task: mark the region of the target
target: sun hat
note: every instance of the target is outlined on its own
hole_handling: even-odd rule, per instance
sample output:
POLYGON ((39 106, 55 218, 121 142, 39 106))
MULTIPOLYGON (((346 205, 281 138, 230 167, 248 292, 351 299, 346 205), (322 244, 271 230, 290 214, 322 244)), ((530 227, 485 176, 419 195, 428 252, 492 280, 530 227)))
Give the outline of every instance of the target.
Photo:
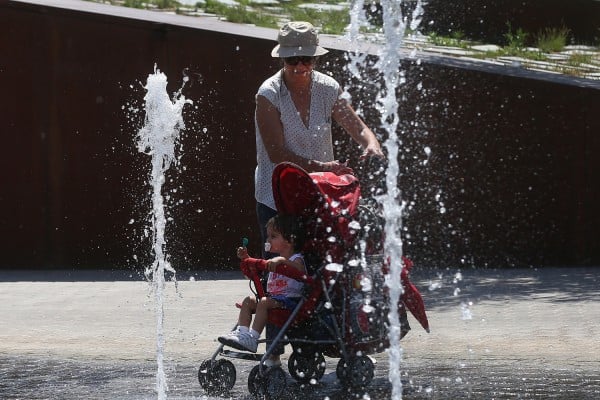
POLYGON ((277 57, 284 58, 298 56, 319 56, 328 53, 328 50, 318 45, 318 38, 317 31, 311 23, 302 21, 294 21, 284 24, 280 29, 277 40, 278 44, 273 49, 271 53, 272 57, 277 57))

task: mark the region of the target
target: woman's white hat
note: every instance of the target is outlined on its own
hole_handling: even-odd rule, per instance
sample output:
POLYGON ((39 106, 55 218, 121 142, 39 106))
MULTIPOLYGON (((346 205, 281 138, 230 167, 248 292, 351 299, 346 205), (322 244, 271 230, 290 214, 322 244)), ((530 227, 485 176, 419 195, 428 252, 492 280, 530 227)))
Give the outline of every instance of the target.
POLYGON ((277 57, 284 58, 298 56, 319 56, 328 53, 328 50, 318 45, 318 35, 316 30, 311 23, 302 21, 292 21, 283 25, 280 30, 277 39, 278 43, 271 52, 272 57, 277 57))

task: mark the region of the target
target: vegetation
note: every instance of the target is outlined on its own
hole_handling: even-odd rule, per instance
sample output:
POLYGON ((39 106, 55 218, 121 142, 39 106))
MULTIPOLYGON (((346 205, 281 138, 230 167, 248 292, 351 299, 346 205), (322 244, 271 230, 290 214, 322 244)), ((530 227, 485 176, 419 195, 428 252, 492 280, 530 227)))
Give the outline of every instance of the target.
POLYGON ((281 11, 277 12, 268 7, 256 5, 250 6, 249 0, 240 0, 240 5, 236 6, 230 6, 220 3, 216 0, 206 0, 204 4, 204 11, 219 15, 232 22, 247 23, 265 27, 277 28, 280 20, 284 15, 286 19, 295 20, 304 20, 309 21, 319 28, 322 33, 333 34, 342 34, 347 25, 350 23, 350 18, 347 10, 319 10, 311 8, 298 7, 302 2, 294 0, 280 5, 281 11))
POLYGON ((470 47, 469 43, 464 37, 464 33, 460 31, 456 31, 452 33, 451 37, 439 36, 438 34, 434 33, 429 34, 428 37, 429 42, 433 44, 438 46, 453 47, 457 47, 465 49, 470 47))
POLYGON ((144 8, 144 2, 141 0, 125 0, 124 4, 123 5, 127 7, 134 8, 144 8))
POLYGON ((593 57, 591 54, 573 53, 575 54, 571 54, 569 58, 569 62, 575 65, 584 64, 591 64, 593 61, 593 57))
POLYGON ((229 6, 214 0, 206 0, 204 6, 205 12, 223 16, 230 22, 252 24, 263 27, 276 27, 278 19, 274 16, 261 11, 256 11, 252 10, 246 5, 241 3, 236 6, 229 6))
MULTIPOLYGON (((343 34, 350 22, 349 10, 329 10, 301 7, 302 4, 311 3, 340 4, 340 0, 312 0, 308 1, 292 0, 280 1, 277 7, 258 4, 251 4, 251 0, 236 0, 238 4, 233 6, 222 3, 217 0, 201 0, 196 3, 195 8, 224 18, 231 22, 249 24, 277 29, 286 20, 306 20, 311 22, 324 34, 343 34)), ((457 47, 465 50, 472 57, 486 59, 496 59, 507 56, 525 59, 522 65, 528 67, 527 60, 538 61, 548 61, 550 53, 563 51, 568 42, 570 31, 565 27, 544 29, 536 34, 531 34, 520 28, 515 29, 507 22, 507 31, 503 36, 504 40, 501 46, 492 51, 478 51, 472 48, 478 43, 466 39, 463 32, 457 31, 446 37, 432 32, 427 37, 427 41, 431 44, 442 47, 457 47), (529 44, 536 47, 527 47, 529 44)), ((585 68, 600 68, 600 59, 596 56, 581 52, 570 54, 567 60, 556 63, 552 70, 573 75, 581 75, 585 68)), ((181 13, 190 6, 185 7, 177 0, 105 0, 112 4, 138 8, 147 8, 170 9, 181 13)), ((368 27, 362 27, 361 32, 380 32, 382 27, 375 24, 368 27)), ((596 51, 600 50, 599 42, 596 51)), ((407 35, 412 33, 407 29, 407 35)))
POLYGON ((569 28, 563 27, 559 28, 547 28, 540 32, 537 36, 537 46, 541 51, 549 53, 552 52, 558 52, 563 50, 567 43, 567 39, 570 32, 569 28))
MULTIPOLYGON (((124 6, 134 8, 146 8, 150 5, 160 9, 169 9, 176 8, 179 4, 179 2, 175 0, 125 0, 123 4, 124 6)), ((115 3, 112 0, 111 3, 115 3)))
POLYGON ((508 32, 504 36, 506 44, 505 48, 507 52, 512 53, 518 53, 522 51, 525 47, 528 34, 520 28, 517 29, 516 32, 513 32, 510 22, 507 23, 508 32))
POLYGON ((320 32, 328 34, 343 34, 345 29, 350 23, 350 15, 348 10, 320 10, 309 8, 292 7, 289 5, 285 7, 289 12, 290 20, 297 20, 310 21, 316 26, 321 27, 320 32))
MULTIPOLYGON (((533 61, 549 61, 549 54, 563 51, 567 43, 569 32, 568 28, 551 28, 545 29, 536 35, 531 35, 521 29, 513 30, 509 22, 507 25, 508 30, 504 37, 504 46, 499 47, 495 50, 483 51, 477 51, 472 48, 476 43, 464 39, 462 33, 457 33, 449 37, 444 37, 433 34, 428 35, 428 42, 438 46, 449 47, 459 47, 469 52, 470 57, 485 59, 498 59, 502 57, 517 57, 523 59, 522 66, 526 68, 533 66, 533 61), (534 37, 536 47, 527 47, 527 44, 532 42, 534 37)), ((543 68, 569 75, 580 76, 593 65, 600 69, 600 60, 588 53, 576 52, 569 55, 567 60, 548 64, 543 68)))

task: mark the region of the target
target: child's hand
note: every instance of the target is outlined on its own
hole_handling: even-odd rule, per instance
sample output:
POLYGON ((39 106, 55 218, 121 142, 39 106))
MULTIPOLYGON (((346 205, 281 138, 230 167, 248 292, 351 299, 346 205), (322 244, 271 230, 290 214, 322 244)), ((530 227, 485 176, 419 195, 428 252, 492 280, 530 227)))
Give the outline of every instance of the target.
POLYGON ((275 272, 275 268, 279 265, 283 264, 286 260, 285 258, 281 256, 277 256, 267 261, 267 270, 271 272, 275 272))
POLYGON ((249 258, 249 255, 246 247, 238 247, 237 250, 237 257, 241 260, 245 260, 243 259, 249 258))

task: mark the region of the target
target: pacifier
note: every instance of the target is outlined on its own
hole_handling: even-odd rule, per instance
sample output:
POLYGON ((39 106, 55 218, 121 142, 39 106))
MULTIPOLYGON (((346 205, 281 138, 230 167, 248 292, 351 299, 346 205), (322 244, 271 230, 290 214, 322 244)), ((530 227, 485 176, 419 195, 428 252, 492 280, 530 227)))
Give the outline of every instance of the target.
POLYGON ((264 245, 264 249, 267 253, 268 252, 271 250, 271 244, 269 242, 265 242, 264 245))

